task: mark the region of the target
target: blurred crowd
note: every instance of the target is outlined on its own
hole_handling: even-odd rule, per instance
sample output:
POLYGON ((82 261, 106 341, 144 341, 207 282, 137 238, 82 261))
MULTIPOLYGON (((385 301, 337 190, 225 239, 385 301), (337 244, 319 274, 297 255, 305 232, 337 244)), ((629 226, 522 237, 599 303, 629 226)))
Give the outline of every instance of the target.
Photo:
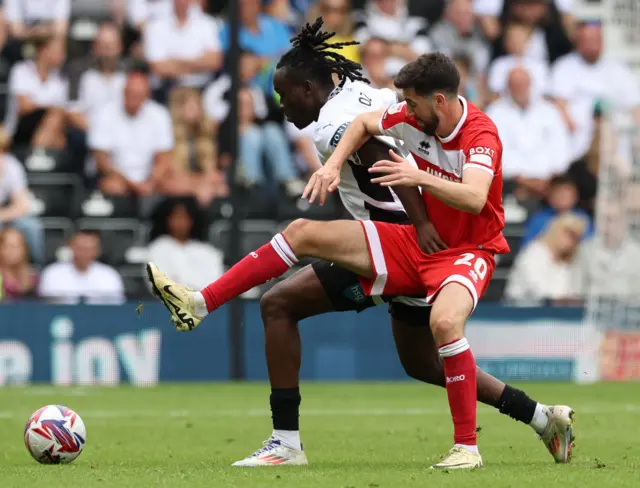
MULTIPOLYGON (((0 108, 5 114, 0 135, 0 275, 3 300, 37 297, 61 303, 116 303, 146 294, 139 263, 150 257, 173 278, 197 289, 218 277, 228 263, 227 219, 233 211, 243 211, 248 251, 283 222, 304 213, 323 219, 341 215, 337 202, 331 214, 317 214, 299 201, 307 176, 319 166, 309 128, 299 131, 285 120, 271 82, 274 68, 301 23, 323 16, 326 30, 335 31, 338 41, 359 41, 343 50, 343 55, 361 64, 373 87, 391 87, 398 69, 424 52, 439 50, 453 57, 462 75, 461 94, 485 110, 498 126, 504 145, 503 164, 508 237, 515 252, 499 262, 498 285, 491 298, 569 304, 583 301, 594 264, 590 251, 600 161, 600 120, 604 107, 633 111, 640 122, 640 83, 628 67, 603 53, 603 28, 597 19, 581 19, 573 0, 237 0, 240 11, 239 169, 236 176, 246 209, 230 208, 228 171, 231 161, 230 95, 228 2, 196 0, 90 0, 93 8, 77 13, 69 0, 4 0, 0 25, 0 108)), ((635 245, 624 243, 625 251, 611 256, 635 254, 635 245)))

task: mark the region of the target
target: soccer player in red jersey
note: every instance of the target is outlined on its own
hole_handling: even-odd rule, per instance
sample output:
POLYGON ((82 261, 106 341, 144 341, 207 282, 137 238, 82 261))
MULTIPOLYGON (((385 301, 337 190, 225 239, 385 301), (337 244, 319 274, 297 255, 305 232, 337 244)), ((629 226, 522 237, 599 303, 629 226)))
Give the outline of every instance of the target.
POLYGON ((318 196, 323 200, 327 189, 333 189, 337 172, 345 160, 371 136, 386 135, 402 140, 419 165, 417 169, 391 151, 391 160, 377 162, 369 171, 380 175, 372 181, 388 187, 421 187, 429 218, 449 249, 427 256, 417 247, 415 231, 377 222, 364 222, 364 226, 374 271, 373 276, 362 280, 364 291, 371 294, 394 294, 423 285, 428 302, 432 302, 431 328, 444 364, 448 396, 454 424, 455 447, 437 468, 478 467, 483 464, 476 445, 476 364, 464 334, 465 322, 486 290, 495 268, 494 255, 509 252, 503 233, 504 213, 502 206, 502 145, 495 125, 484 113, 458 95, 459 75, 453 63, 444 55, 437 53, 423 56, 403 68, 395 80, 396 87, 403 89, 405 101, 380 112, 360 115, 348 128, 329 161, 307 187, 312 201, 318 196))
MULTIPOLYGON (((283 274, 301 258, 309 256, 331 261, 360 275, 364 289, 371 295, 424 295, 432 305, 430 325, 444 364, 447 391, 454 425, 454 446, 444 460, 433 467, 455 469, 480 467, 482 462, 476 443, 476 364, 464 334, 464 325, 487 287, 495 266, 494 255, 509 251, 502 233, 503 226, 501 162, 502 147, 495 126, 483 113, 458 95, 459 75, 450 59, 438 53, 422 56, 402 69, 395 84, 404 91, 405 102, 392 106, 386 112, 362 114, 354 119, 323 168, 312 177, 305 193, 323 202, 327 192, 337 189, 341 165, 372 135, 390 135, 403 141, 418 163, 417 169, 392 153, 392 160, 376 162, 371 171, 380 175, 378 181, 381 185, 422 187, 429 217, 449 249, 428 255, 419 250, 415 227, 369 221, 349 221, 317 222, 301 219, 295 221, 269 243, 244 258, 218 280, 199 292, 190 290, 166 277, 150 262, 147 268, 154 291, 169 310, 178 329, 186 331, 197 327, 205 315, 248 290, 283 274)), ((557 405, 545 412, 554 431, 548 446, 557 461, 568 461, 572 439, 572 409, 557 405)), ((299 97, 313 99, 313 86, 302 84, 299 97)))

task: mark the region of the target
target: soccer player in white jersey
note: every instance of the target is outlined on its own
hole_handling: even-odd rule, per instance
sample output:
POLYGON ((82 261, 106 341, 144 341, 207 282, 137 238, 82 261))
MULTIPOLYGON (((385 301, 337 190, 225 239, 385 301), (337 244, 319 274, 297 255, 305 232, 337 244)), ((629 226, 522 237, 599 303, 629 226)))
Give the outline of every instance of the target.
MULTIPOLYGON (((266 351, 271 390, 273 432, 262 448, 234 465, 241 466, 259 466, 308 464, 299 435, 299 407, 301 399, 299 390, 300 346, 298 320, 333 311, 360 311, 378 304, 383 300, 363 294, 357 274, 327 261, 318 261, 276 285, 260 300, 265 329, 266 351)), ((389 90, 377 90, 369 87, 361 75, 361 67, 347 60, 337 52, 342 45, 327 43, 332 34, 320 31, 322 23, 319 19, 314 25, 307 25, 293 40, 293 48, 280 60, 274 83, 287 117, 301 129, 316 121, 314 140, 322 162, 330 157, 347 127, 359 114, 388 106, 396 101, 395 93, 389 90), (333 84, 332 73, 337 73, 342 82, 337 88, 333 84)), ((396 147, 395 139, 382 137, 369 140, 342 168, 339 190, 343 202, 355 219, 399 223, 411 222, 416 228, 421 249, 426 253, 437 252, 446 247, 428 220, 420 194, 416 188, 403 188, 396 194, 372 183, 367 168, 386 156, 389 146, 396 147)), ((445 387, 444 371, 429 326, 429 309, 423 300, 405 298, 389 299, 393 332, 401 362, 409 375, 424 382, 445 387)), ((541 436, 556 460, 563 461, 551 447, 558 437, 558 426, 548 414, 549 408, 532 400, 524 393, 479 370, 477 374, 478 399, 515 419, 531 425, 541 436)), ((150 263, 148 270, 155 291, 172 313, 180 330, 190 330, 197 325, 208 310, 194 310, 190 292, 167 278, 150 263)), ((263 266, 286 268, 297 259, 281 233, 270 243, 271 263, 263 266)), ((261 248, 256 259, 246 260, 246 266, 253 266, 251 273, 243 272, 241 263, 234 268, 246 283, 223 287, 230 298, 237 286, 244 287, 261 280, 262 270, 255 268, 268 254, 261 248)), ((216 291, 216 306, 227 300, 216 291)))

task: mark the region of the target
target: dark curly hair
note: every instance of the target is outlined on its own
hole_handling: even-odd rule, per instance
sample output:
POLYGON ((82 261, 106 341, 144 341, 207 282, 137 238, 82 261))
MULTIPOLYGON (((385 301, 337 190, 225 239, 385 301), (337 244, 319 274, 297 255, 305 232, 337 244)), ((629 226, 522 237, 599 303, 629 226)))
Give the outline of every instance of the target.
POLYGON ((321 30, 323 23, 322 17, 318 17, 312 25, 307 23, 296 36, 291 39, 292 49, 285 53, 277 64, 277 68, 287 68, 291 73, 302 81, 311 77, 327 85, 333 85, 332 74, 337 73, 341 86, 348 80, 369 83, 368 79, 362 75, 362 66, 348 59, 341 54, 334 51, 346 46, 360 44, 355 41, 331 43, 326 42, 333 37, 336 32, 325 32, 321 30))

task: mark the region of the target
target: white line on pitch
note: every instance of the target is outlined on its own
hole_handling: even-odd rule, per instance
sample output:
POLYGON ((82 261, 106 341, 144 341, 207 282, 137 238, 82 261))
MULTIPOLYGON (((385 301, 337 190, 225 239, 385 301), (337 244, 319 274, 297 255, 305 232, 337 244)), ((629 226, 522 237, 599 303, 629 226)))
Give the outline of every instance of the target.
MULTIPOLYGON (((78 411, 83 418, 107 419, 112 418, 184 418, 191 417, 195 418, 232 417, 262 417, 271 415, 269 411, 261 409, 239 410, 217 410, 213 409, 205 411, 185 410, 160 410, 143 409, 139 410, 94 410, 78 411)), ((300 415, 307 416, 405 416, 426 416, 451 415, 447 408, 426 408, 424 409, 303 409, 300 415)), ((574 408, 581 414, 599 414, 640 413, 640 405, 627 404, 629 405, 578 406, 574 408)), ((0 411, 0 420, 6 420, 28 416, 29 412, 7 411, 0 411)), ((496 409, 482 405, 478 410, 483 413, 497 413, 496 409)))

